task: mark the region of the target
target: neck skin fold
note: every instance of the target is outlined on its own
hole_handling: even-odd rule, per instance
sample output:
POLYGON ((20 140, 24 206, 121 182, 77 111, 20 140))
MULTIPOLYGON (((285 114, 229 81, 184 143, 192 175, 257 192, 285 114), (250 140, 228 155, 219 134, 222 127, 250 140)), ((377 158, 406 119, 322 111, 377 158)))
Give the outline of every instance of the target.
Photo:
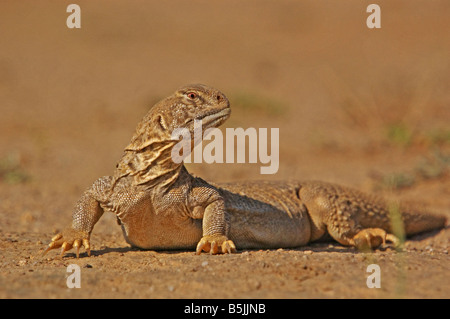
POLYGON ((117 181, 120 178, 127 176, 132 176, 134 180, 134 185, 143 185, 149 188, 157 186, 162 187, 170 186, 178 177, 183 166, 183 163, 176 163, 172 160, 171 155, 172 148, 176 144, 176 140, 167 142, 153 143, 141 150, 126 150, 122 158, 118 164, 115 176, 117 181))

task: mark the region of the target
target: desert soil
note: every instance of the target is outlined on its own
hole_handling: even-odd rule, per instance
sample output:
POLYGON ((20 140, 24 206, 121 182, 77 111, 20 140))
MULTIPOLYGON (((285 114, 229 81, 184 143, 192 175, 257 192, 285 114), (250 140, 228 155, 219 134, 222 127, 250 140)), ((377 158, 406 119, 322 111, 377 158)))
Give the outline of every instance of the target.
POLYGON ((71 250, 61 258, 56 250, 39 257, 54 233, 71 223, 71 210, 80 194, 98 177, 111 174, 138 122, 154 102, 187 83, 200 82, 219 88, 232 101, 232 116, 224 127, 280 128, 279 169, 275 175, 259 175, 260 164, 197 164, 188 166, 188 170, 205 179, 218 182, 267 179, 323 180, 350 186, 386 197, 423 203, 433 210, 450 217, 450 70, 450 3, 446 1, 377 1, 382 11, 382 29, 367 29, 366 1, 232 1, 220 2, 175 0, 169 2, 77 1, 81 8, 82 29, 67 29, 66 1, 1 1, 0 11, 0 298, 450 298, 449 228, 408 238, 402 253, 387 246, 367 254, 334 242, 316 243, 295 249, 237 251, 234 255, 194 255, 193 251, 145 251, 129 248, 112 213, 105 214, 92 232, 92 257, 82 253, 78 260, 71 250), (70 263, 81 266, 81 289, 69 289, 66 284, 70 263), (367 288, 369 264, 378 264, 381 272, 380 288, 367 288))

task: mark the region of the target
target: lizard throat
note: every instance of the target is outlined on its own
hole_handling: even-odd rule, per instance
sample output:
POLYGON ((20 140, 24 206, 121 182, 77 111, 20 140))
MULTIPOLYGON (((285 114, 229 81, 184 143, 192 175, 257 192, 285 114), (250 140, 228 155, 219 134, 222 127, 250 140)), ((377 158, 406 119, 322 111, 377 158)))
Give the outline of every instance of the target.
POLYGON ((157 186, 171 185, 178 177, 182 164, 183 163, 175 163, 171 157, 171 152, 174 142, 168 143, 155 143, 139 151, 126 151, 118 165, 116 175, 118 177, 132 176, 135 185, 145 185, 149 187, 157 186))

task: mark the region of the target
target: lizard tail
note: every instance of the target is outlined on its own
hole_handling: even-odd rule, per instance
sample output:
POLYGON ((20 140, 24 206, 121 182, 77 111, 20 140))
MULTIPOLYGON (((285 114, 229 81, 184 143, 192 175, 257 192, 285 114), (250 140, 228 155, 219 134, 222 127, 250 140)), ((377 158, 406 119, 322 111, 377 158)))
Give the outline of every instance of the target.
POLYGON ((447 218, 443 215, 432 213, 428 210, 418 206, 409 204, 403 204, 399 211, 401 211, 401 218, 398 218, 396 215, 395 209, 391 210, 391 221, 394 232, 397 227, 402 227, 405 235, 410 236, 418 233, 444 228, 447 223, 447 218))

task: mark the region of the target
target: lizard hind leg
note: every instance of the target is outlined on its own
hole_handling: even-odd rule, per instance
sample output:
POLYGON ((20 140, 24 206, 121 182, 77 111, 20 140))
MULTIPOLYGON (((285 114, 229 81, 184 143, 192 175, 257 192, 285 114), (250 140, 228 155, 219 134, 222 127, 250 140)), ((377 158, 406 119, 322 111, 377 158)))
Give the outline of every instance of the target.
POLYGON ((350 241, 355 247, 362 251, 372 250, 378 247, 382 244, 386 244, 386 240, 392 242, 396 248, 400 246, 400 241, 395 235, 387 233, 386 231, 380 228, 367 228, 358 232, 350 241))
POLYGON ((353 246, 362 251, 369 251, 377 248, 383 244, 384 245, 388 242, 392 242, 396 249, 401 247, 401 241, 399 238, 383 229, 378 227, 369 227, 365 228, 356 221, 350 219, 343 221, 335 221, 327 225, 327 230, 331 237, 344 246, 353 246))

